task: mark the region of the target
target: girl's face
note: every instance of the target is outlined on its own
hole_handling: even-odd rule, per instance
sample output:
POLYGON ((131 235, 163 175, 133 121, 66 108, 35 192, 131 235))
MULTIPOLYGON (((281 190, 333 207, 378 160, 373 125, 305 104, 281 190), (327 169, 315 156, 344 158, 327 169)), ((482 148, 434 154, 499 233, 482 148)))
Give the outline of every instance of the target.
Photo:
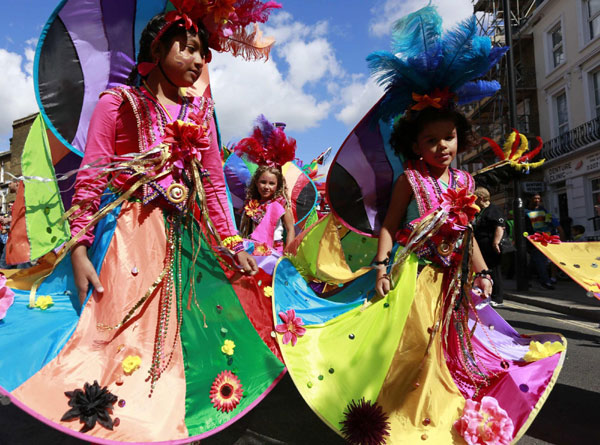
POLYGON ((422 131, 418 134, 416 143, 413 146, 413 151, 427 163, 434 172, 441 173, 445 172, 456 156, 458 148, 458 140, 456 127, 453 121, 446 120, 430 122, 425 125, 422 131))
POLYGON ((179 87, 189 87, 193 85, 201 75, 204 64, 204 57, 202 53, 202 45, 198 36, 187 33, 178 36, 173 39, 169 48, 161 50, 160 61, 163 71, 172 82, 179 87))
POLYGON ((277 189, 278 185, 278 181, 277 176, 272 173, 268 172, 264 172, 257 180, 257 188, 260 195, 263 200, 269 199, 273 197, 277 189))

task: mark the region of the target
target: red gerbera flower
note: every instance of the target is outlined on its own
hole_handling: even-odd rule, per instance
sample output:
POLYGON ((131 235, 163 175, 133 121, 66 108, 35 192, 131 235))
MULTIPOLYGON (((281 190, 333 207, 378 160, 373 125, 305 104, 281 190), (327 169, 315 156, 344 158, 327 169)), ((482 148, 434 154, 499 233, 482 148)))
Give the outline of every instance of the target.
POLYGON ((220 373, 214 381, 211 387, 210 396, 212 404, 217 410, 228 413, 236 408, 240 402, 243 394, 242 386, 238 377, 230 371, 227 370, 220 373))

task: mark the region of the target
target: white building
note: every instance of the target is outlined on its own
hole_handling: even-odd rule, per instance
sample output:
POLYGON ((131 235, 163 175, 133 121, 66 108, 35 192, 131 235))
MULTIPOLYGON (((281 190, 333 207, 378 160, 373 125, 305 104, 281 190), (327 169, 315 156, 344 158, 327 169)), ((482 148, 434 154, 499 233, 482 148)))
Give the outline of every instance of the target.
POLYGON ((545 183, 544 202, 548 210, 562 218, 571 217, 574 224, 584 225, 587 239, 600 240, 600 0, 545 0, 538 3, 537 7, 520 32, 533 34, 540 135, 545 142, 542 157, 547 158, 543 168, 543 179, 545 183))

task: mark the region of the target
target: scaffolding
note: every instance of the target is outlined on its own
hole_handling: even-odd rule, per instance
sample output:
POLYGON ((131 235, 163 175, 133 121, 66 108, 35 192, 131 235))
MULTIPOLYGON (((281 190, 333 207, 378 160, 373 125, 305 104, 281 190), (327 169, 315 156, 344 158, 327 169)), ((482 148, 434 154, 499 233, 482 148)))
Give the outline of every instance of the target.
MULTIPOLYGON (((520 132, 529 138, 534 138, 539 132, 538 113, 533 40, 532 35, 522 34, 521 30, 541 0, 512 0, 511 10, 509 16, 513 34, 513 55, 515 63, 515 82, 517 93, 517 125, 520 132)), ((512 130, 508 121, 508 103, 507 94, 508 74, 506 57, 504 58, 485 76, 489 80, 498 80, 502 87, 496 95, 471 105, 464 110, 475 124, 479 134, 500 141, 512 130)), ((505 46, 505 16, 502 0, 473 0, 473 7, 480 34, 490 37, 493 46, 505 46)), ((466 164, 472 163, 485 165, 494 161, 488 146, 482 146, 464 155, 461 163, 466 164)))

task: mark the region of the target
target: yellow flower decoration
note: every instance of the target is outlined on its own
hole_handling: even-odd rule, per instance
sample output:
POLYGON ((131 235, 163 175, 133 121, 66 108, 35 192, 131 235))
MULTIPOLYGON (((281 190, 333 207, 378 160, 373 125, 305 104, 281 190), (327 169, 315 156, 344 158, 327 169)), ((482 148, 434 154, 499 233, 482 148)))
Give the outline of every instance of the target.
POLYGON ((141 364, 141 359, 140 357, 136 355, 137 356, 127 356, 122 362, 122 368, 125 374, 129 375, 131 374, 139 368, 141 364))
POLYGON ((234 341, 230 340, 226 340, 225 339, 224 344, 221 348, 222 353, 227 354, 225 355, 232 356, 234 353, 234 349, 236 345, 235 345, 234 341))
POLYGON ((544 358, 549 357, 555 354, 565 350, 565 345, 558 341, 552 342, 548 341, 542 344, 542 343, 535 341, 531 341, 529 347, 529 351, 524 355, 524 360, 528 362, 532 362, 540 360, 544 358))
POLYGON ((273 287, 269 286, 265 286, 263 289, 264 295, 269 298, 273 297, 274 294, 273 287))
POLYGON ((42 310, 46 310, 46 309, 54 304, 53 300, 51 296, 40 296, 36 299, 35 303, 35 307, 37 307, 41 309, 42 310))

